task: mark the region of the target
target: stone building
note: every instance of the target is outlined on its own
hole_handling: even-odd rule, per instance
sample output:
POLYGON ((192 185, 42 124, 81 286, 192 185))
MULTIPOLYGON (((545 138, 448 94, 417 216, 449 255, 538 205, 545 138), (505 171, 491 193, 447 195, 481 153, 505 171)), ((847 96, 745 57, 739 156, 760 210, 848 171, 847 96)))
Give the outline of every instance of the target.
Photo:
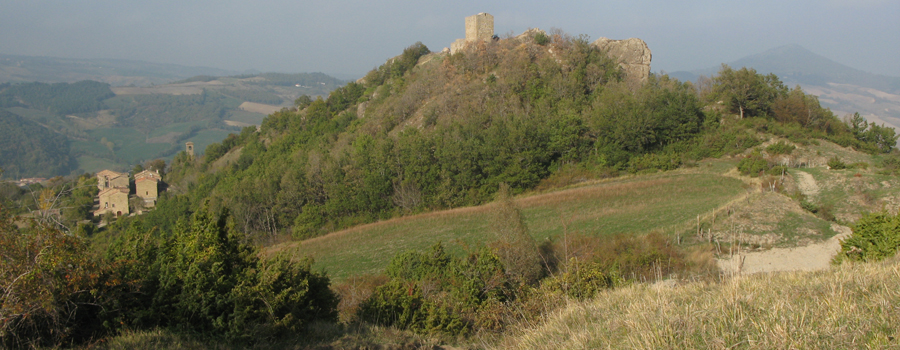
POLYGON ((117 217, 130 214, 128 202, 129 190, 127 186, 125 187, 116 187, 104 189, 98 194, 99 202, 99 208, 94 212, 94 216, 99 216, 107 213, 111 213, 117 217))
POLYGON ((98 180, 98 189, 101 191, 111 188, 123 187, 127 189, 129 186, 129 178, 127 173, 121 173, 109 170, 104 170, 96 174, 98 180))
POLYGON ((158 196, 158 185, 161 180, 161 177, 157 171, 146 170, 134 175, 136 195, 144 200, 144 207, 154 207, 158 196))
POLYGON ((470 43, 478 41, 488 41, 492 39, 494 35, 494 19, 492 15, 485 13, 479 13, 465 18, 465 33, 466 37, 463 39, 458 39, 451 44, 450 53, 453 54, 464 48, 464 47, 470 43))
POLYGON ((192 142, 186 142, 185 147, 186 147, 185 151, 189 157, 193 158, 194 156, 194 143, 192 142))

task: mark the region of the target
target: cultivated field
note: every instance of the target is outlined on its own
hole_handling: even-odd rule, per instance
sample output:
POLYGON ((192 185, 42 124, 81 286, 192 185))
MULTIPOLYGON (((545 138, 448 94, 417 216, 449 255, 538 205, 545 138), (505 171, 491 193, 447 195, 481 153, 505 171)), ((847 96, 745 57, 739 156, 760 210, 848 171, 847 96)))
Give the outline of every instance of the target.
MULTIPOLYGON (((694 231, 698 216, 705 217, 718 208, 746 194, 742 181, 715 173, 716 167, 704 165, 697 169, 690 169, 673 172, 614 179, 548 193, 519 198, 515 201, 521 209, 532 236, 539 242, 550 239, 560 241, 571 235, 601 235, 621 233, 643 233, 658 231, 674 236, 694 231)), ((299 242, 285 243, 267 248, 266 253, 295 248, 297 256, 313 256, 317 267, 326 270, 332 278, 339 281, 355 275, 380 273, 395 254, 411 249, 423 249, 442 241, 450 251, 459 254, 498 239, 491 228, 492 204, 488 204, 399 218, 358 227, 299 242)))

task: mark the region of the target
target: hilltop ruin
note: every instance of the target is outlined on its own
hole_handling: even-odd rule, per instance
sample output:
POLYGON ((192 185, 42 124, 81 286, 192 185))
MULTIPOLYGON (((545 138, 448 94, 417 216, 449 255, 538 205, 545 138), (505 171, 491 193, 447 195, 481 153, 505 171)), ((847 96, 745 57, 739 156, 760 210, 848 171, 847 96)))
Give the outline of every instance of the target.
MULTIPOLYGON (((638 38, 631 38, 623 40, 614 40, 602 37, 591 43, 596 47, 607 52, 611 57, 617 60, 625 75, 625 80, 631 83, 642 83, 649 78, 652 54, 646 42, 638 38)), ((494 17, 487 13, 480 13, 465 18, 465 38, 457 39, 452 43, 449 49, 449 54, 455 54, 463 50, 471 43, 490 41, 497 38, 494 34, 494 17)), ((538 32, 544 33, 541 29, 530 29, 518 37, 531 36, 538 32)))

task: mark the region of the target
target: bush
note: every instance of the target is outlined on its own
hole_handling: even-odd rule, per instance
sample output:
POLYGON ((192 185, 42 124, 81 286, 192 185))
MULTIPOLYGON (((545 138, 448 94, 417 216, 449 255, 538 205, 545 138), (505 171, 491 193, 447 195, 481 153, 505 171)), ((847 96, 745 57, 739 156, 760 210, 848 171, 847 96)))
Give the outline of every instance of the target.
POLYGON ((770 168, 769 164, 767 160, 763 158, 759 151, 754 151, 752 154, 744 158, 738 163, 737 168, 742 175, 748 175, 754 177, 756 177, 770 168))
POLYGON ((853 234, 841 243, 841 251, 835 258, 835 262, 852 261, 875 261, 894 256, 900 248, 900 215, 890 215, 886 212, 865 214, 851 227, 853 234))
POLYGON ((423 333, 436 333, 454 336, 466 335, 472 331, 476 324, 493 324, 479 319, 490 315, 481 311, 482 308, 511 300, 515 295, 500 258, 488 249, 483 249, 464 258, 452 258, 445 253, 442 245, 438 244, 424 252, 410 251, 396 255, 390 264, 386 273, 392 278, 389 282, 375 288, 370 297, 360 304, 357 316, 361 320, 377 324, 412 330, 423 333))
POLYGON ((550 37, 543 32, 539 30, 534 36, 535 43, 539 45, 543 46, 549 43, 550 41, 550 37))
POLYGON ((283 254, 267 260, 261 260, 254 246, 244 243, 244 236, 230 225, 227 210, 214 214, 205 209, 194 214, 190 224, 179 222, 172 233, 151 240, 152 232, 147 232, 134 225, 125 232, 121 240, 110 246, 107 255, 122 267, 121 274, 137 281, 117 298, 120 313, 117 323, 136 329, 161 327, 206 338, 220 338, 230 342, 247 343, 273 336, 302 332, 314 321, 333 322, 337 320, 337 296, 329 288, 330 281, 326 275, 311 270, 311 261, 294 262, 283 254))
POLYGON ((631 173, 635 173, 647 171, 667 171, 677 169, 682 163, 681 155, 674 153, 650 153, 632 158, 628 161, 627 170, 631 173))
POLYGON ((792 145, 788 144, 783 141, 778 142, 770 145, 766 147, 766 152, 770 154, 770 155, 791 154, 796 147, 792 145))
POLYGON ((108 266, 104 266, 94 259, 84 239, 63 232, 52 226, 32 222, 31 227, 21 230, 17 229, 4 209, 0 207, 0 291, 0 348, 30 348, 53 347, 65 344, 76 344, 103 336, 111 330, 104 322, 112 311, 107 293, 117 282, 111 276, 108 266))
POLYGON ((779 176, 786 173, 787 171, 787 167, 783 165, 776 165, 778 166, 774 166, 766 171, 766 174, 774 176, 779 176))
POLYGON ((586 299, 594 296, 597 292, 623 284, 624 280, 615 271, 611 271, 607 268, 596 262, 581 262, 573 257, 566 265, 565 271, 544 281, 542 285, 543 289, 561 291, 567 296, 578 299, 586 299))
POLYGON ((847 165, 837 156, 833 156, 835 157, 830 158, 827 163, 828 167, 832 170, 838 170, 847 169, 847 165))

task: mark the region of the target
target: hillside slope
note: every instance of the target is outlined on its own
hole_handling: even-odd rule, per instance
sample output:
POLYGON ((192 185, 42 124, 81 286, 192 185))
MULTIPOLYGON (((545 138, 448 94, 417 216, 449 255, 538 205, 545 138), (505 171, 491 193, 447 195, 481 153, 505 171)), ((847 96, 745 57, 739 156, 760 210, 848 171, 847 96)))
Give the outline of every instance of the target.
POLYGON ((711 349, 734 348, 764 349, 787 348, 896 348, 899 333, 900 308, 895 307, 900 301, 900 291, 893 287, 900 284, 900 260, 894 259, 881 263, 844 264, 826 272, 801 272, 757 275, 734 278, 721 283, 689 283, 672 287, 659 285, 639 284, 599 294, 595 299, 572 303, 536 325, 528 325, 506 336, 492 347, 499 349, 589 349, 604 348, 627 349, 711 349))
POLYGON ((65 136, 56 133, 41 125, 0 109, 0 169, 3 169, 3 176, 7 178, 46 177, 51 177, 61 174, 66 174, 75 168, 75 160, 70 156, 68 141, 65 136))

